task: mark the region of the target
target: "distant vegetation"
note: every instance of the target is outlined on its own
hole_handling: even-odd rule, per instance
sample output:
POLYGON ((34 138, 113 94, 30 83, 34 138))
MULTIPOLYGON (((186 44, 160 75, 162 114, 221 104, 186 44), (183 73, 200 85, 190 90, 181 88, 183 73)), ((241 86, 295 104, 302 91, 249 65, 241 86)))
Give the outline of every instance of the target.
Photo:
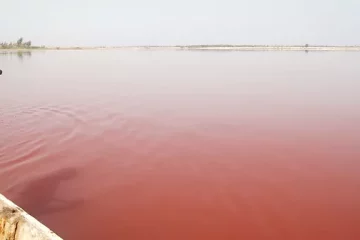
POLYGON ((33 46, 31 41, 23 41, 25 40, 21 37, 15 42, 11 42, 9 43, 5 42, 1 42, 0 45, 0 49, 32 49, 45 48, 45 46, 33 46))

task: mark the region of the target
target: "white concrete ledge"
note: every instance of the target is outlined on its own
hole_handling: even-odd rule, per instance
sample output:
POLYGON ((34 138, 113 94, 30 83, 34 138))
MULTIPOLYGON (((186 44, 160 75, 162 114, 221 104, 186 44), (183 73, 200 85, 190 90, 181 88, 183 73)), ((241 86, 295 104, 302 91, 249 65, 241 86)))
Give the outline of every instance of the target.
POLYGON ((27 213, 15 204, 0 194, 0 240, 63 240, 49 229, 27 213))

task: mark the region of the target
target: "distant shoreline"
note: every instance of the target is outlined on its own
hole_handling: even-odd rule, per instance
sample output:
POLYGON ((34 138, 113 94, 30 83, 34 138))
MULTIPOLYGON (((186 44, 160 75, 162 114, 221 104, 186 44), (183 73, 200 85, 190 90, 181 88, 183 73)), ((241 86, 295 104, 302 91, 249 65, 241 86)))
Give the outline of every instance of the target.
POLYGON ((271 45, 266 46, 264 45, 186 45, 182 46, 130 46, 108 47, 54 47, 32 48, 18 48, 0 49, 0 52, 24 52, 33 51, 56 50, 123 50, 187 50, 200 50, 205 51, 209 50, 214 51, 275 51, 360 51, 360 46, 311 46, 271 45))

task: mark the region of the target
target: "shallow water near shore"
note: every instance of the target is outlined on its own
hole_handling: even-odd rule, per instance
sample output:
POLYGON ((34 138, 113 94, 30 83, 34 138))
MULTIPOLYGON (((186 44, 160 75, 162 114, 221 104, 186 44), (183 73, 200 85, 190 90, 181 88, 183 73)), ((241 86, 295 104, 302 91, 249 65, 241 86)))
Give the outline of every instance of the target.
POLYGON ((360 231, 357 225, 360 220, 360 72, 359 64, 360 52, 254 52, 109 50, 79 51, 41 51, 23 55, 0 54, 0 67, 3 71, 0 81, 0 192, 20 206, 65 239, 208 239, 360 239, 360 231))

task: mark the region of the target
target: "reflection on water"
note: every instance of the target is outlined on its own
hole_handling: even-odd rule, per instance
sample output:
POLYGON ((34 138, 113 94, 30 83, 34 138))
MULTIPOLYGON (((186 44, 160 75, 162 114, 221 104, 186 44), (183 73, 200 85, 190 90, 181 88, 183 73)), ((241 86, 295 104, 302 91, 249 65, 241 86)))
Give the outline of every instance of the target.
POLYGON ((15 56, 21 61, 25 60, 23 59, 28 59, 32 56, 32 52, 30 51, 1 51, 0 49, 0 56, 3 55, 1 56, 6 56, 11 57, 15 56))
POLYGON ((22 51, 18 52, 17 53, 17 57, 21 60, 25 59, 23 58, 25 57, 30 58, 32 54, 31 51, 25 52, 20 52, 22 51))

